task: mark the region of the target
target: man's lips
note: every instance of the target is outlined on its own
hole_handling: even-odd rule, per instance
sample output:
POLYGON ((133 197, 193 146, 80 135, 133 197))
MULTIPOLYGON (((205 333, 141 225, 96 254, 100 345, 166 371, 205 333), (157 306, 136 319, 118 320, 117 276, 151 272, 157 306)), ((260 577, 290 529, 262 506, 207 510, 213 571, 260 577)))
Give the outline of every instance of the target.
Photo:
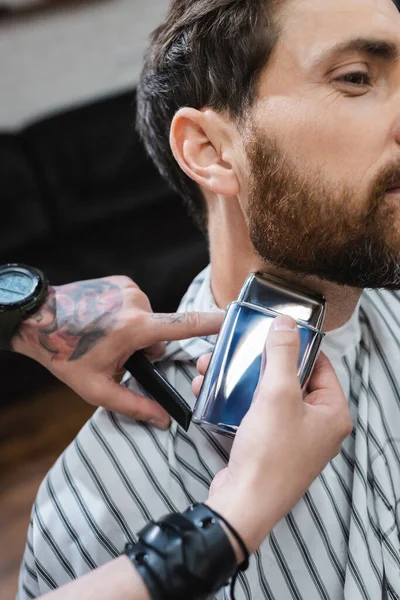
POLYGON ((400 192, 400 178, 399 180, 388 186, 387 191, 388 193, 399 192, 400 192))

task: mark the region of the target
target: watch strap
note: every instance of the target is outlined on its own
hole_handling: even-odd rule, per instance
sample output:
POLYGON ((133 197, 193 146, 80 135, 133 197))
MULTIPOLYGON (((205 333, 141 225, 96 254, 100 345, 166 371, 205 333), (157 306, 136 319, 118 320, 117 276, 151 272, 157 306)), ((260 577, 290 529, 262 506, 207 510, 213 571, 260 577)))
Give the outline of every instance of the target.
POLYGON ((0 350, 13 351, 13 349, 11 345, 11 341, 14 335, 22 320, 21 315, 21 310, 17 308, 17 309, 2 314, 0 320, 0 350))
POLYGON ((47 295, 49 282, 45 275, 39 269, 22 264, 10 264, 2 266, 0 269, 5 268, 9 269, 14 267, 23 269, 30 272, 38 278, 38 284, 32 294, 27 298, 26 303, 15 306, 5 310, 0 310, 0 350, 13 351, 11 341, 22 321, 38 310, 42 305, 46 299, 47 295))

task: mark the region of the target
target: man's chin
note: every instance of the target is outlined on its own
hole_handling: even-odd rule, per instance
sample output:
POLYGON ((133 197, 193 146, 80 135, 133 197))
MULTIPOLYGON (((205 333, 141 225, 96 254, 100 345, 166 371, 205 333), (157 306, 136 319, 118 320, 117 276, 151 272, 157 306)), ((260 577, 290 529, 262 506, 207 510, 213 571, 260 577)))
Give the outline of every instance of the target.
POLYGON ((367 289, 385 289, 391 291, 400 291, 400 254, 396 259, 392 256, 382 258, 382 261, 361 261, 356 258, 346 257, 345 261, 342 257, 336 261, 324 264, 301 264, 291 261, 283 261, 276 263, 270 260, 266 261, 265 272, 316 291, 320 288, 319 281, 360 290, 367 289))

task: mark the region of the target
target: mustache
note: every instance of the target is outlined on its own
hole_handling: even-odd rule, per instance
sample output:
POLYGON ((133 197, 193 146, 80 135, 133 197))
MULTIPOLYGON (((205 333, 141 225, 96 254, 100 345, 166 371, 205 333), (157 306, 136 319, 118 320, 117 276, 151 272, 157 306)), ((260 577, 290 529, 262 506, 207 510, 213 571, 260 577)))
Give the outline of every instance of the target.
POLYGON ((392 162, 381 169, 375 177, 370 188, 369 199, 370 197, 368 215, 366 216, 373 218, 376 212, 384 201, 389 188, 398 183, 400 188, 400 159, 395 162, 392 162))
POLYGON ((381 196, 385 194, 390 186, 398 184, 400 188, 400 159, 396 162, 388 165, 381 169, 375 178, 372 185, 372 195, 381 196))

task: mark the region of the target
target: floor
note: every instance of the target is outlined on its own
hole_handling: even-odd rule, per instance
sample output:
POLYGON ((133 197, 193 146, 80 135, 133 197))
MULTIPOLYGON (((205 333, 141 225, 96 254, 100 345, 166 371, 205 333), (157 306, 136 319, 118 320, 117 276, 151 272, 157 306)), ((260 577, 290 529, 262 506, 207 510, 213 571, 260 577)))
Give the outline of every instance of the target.
POLYGON ((12 600, 15 596, 19 566, 23 552, 31 508, 39 485, 47 471, 92 413, 93 409, 62 384, 56 384, 43 392, 11 406, 0 406, 0 600, 12 600))

